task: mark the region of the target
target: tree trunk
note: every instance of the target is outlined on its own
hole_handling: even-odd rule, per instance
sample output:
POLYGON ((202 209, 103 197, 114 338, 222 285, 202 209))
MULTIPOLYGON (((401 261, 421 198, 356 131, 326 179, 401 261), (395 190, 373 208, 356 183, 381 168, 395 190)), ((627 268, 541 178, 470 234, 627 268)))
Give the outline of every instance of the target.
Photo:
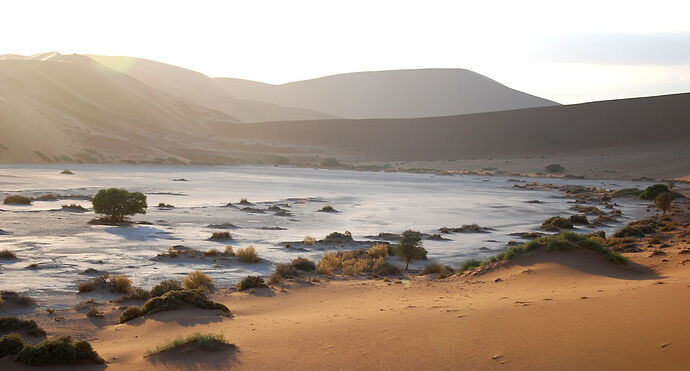
POLYGON ((408 269, 410 261, 408 258, 406 261, 406 264, 405 271, 408 271, 408 269))

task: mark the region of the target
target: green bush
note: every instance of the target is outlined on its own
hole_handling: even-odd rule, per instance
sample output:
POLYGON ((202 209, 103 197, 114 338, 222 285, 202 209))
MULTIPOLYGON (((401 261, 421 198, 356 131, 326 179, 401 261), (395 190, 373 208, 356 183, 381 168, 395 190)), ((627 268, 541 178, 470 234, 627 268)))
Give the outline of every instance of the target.
POLYGON ((196 333, 188 337, 176 339, 164 345, 159 346, 152 350, 146 352, 144 357, 149 357, 168 351, 181 348, 189 344, 195 344, 204 349, 210 351, 216 351, 220 350, 225 346, 236 349, 236 345, 228 343, 222 334, 215 335, 211 334, 206 334, 196 333))
POLYGON ((554 250, 568 250, 578 248, 586 248, 602 254, 607 259, 615 263, 627 263, 627 259, 618 253, 608 249, 599 242, 584 235, 571 232, 562 232, 562 234, 542 237, 519 246, 512 247, 506 251, 495 256, 489 259, 489 263, 499 260, 508 260, 518 255, 540 248, 544 248, 549 251, 554 250))
POLYGON ((268 287, 265 283, 262 276, 248 276, 243 279, 237 284, 238 291, 244 291, 251 288, 255 288, 268 287))
POLYGON ((648 187, 643 191, 639 194, 639 198, 645 200, 653 201, 660 193, 670 192, 673 197, 672 199, 680 198, 684 198, 684 196, 677 192, 670 190, 667 185, 663 184, 655 184, 648 187))
POLYGON ((170 291, 181 290, 182 288, 181 284, 175 280, 164 280, 159 283, 152 288, 150 292, 150 297, 156 297, 161 296, 166 293, 170 291))
POLYGON ((122 314, 119 321, 123 323, 140 316, 151 314, 163 311, 168 311, 177 309, 181 307, 185 304, 189 304, 202 309, 217 309, 229 313, 229 309, 225 305, 209 300, 204 291, 198 289, 194 290, 180 290, 170 291, 158 297, 151 298, 141 307, 132 306, 127 308, 122 314))
POLYGON ((19 331, 23 331, 33 336, 39 337, 40 336, 46 336, 46 331, 39 327, 34 320, 28 320, 20 319, 16 317, 2 317, 0 320, 0 331, 3 332, 19 331))
POLYGON ((12 195, 6 197, 3 202, 5 204, 11 204, 28 205, 32 203, 32 200, 28 197, 23 196, 19 195, 12 195))
POLYGON ((34 346, 26 345, 18 354, 15 360, 32 366, 47 365, 74 364, 84 361, 89 361, 100 364, 105 363, 103 359, 94 351, 89 343, 84 341, 75 342, 68 336, 63 336, 58 338, 44 341, 34 346))
POLYGON ((133 192, 131 193, 124 189, 112 188, 107 189, 101 189, 92 199, 93 208, 95 213, 107 215, 109 220, 115 222, 121 222, 125 221, 127 216, 131 216, 140 213, 145 215, 147 206, 146 200, 147 196, 139 192, 133 192))
POLYGON ((15 333, 14 333, 3 336, 0 340, 0 358, 9 355, 16 355, 22 350, 26 343, 24 341, 21 336, 15 333))

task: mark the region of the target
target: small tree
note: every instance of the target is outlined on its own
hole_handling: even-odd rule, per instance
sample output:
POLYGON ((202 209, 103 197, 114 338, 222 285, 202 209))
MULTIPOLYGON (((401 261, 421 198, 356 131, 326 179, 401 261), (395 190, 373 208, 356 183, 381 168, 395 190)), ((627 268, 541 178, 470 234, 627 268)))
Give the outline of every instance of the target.
POLYGON ((400 242, 396 248, 396 254, 406 261, 406 265, 405 269, 407 272, 410 261, 417 259, 426 259, 427 250, 422 247, 421 233, 407 229, 401 236, 400 242))
POLYGON ((669 192, 663 192, 658 195, 655 199, 654 203, 657 208, 661 210, 662 210, 663 214, 665 215, 667 211, 671 209, 672 204, 673 200, 673 195, 669 192))
POLYGON ((122 222, 126 220, 126 216, 131 216, 140 213, 145 215, 147 206, 146 200, 147 196, 139 192, 129 192, 125 189, 111 188, 109 189, 103 189, 98 192, 92 200, 93 208, 96 213, 107 215, 108 219, 114 222, 122 222))

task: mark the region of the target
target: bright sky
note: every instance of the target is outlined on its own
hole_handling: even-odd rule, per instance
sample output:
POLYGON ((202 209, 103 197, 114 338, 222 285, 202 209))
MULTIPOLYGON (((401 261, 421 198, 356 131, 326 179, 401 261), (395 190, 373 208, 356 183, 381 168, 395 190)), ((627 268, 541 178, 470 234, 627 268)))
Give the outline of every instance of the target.
POLYGON ((136 56, 189 68, 214 77, 236 77, 272 83, 281 83, 339 73, 369 70, 442 67, 471 69, 516 89, 564 103, 690 91, 690 1, 588 1, 432 1, 356 1, 301 1, 297 0, 257 1, 171 1, 22 0, 3 2, 0 12, 0 52, 27 55, 50 51, 68 53, 136 56))

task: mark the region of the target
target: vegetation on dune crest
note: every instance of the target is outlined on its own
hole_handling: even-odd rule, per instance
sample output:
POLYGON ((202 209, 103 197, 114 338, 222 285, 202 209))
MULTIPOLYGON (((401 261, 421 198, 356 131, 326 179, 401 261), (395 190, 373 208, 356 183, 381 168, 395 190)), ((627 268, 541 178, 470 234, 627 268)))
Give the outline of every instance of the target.
POLYGON ((32 200, 28 197, 23 196, 19 195, 12 195, 6 197, 2 203, 7 204, 28 205, 32 203, 32 200))
POLYGON ((228 343, 222 334, 208 334, 196 333, 187 337, 178 338, 166 344, 158 346, 154 350, 150 350, 145 353, 144 357, 150 357, 165 352, 181 348, 187 345, 197 345, 201 348, 210 351, 219 351, 225 346, 235 349, 238 347, 234 344, 228 343))
POLYGON ((182 278, 182 284, 185 289, 192 290, 196 289, 205 290, 210 290, 213 286, 213 278, 206 274, 201 271, 197 270, 189 273, 186 277, 182 278))
POLYGON ((614 263, 627 264, 628 259, 617 252, 609 249, 602 244, 601 238, 584 235, 571 232, 563 232, 557 235, 545 236, 521 245, 512 247, 506 251, 492 257, 485 261, 480 261, 476 259, 471 259, 462 264, 459 268, 458 272, 468 271, 487 264, 502 261, 509 260, 516 256, 535 250, 542 248, 547 251, 568 250, 572 250, 580 248, 592 250, 602 255, 608 260, 614 263))
POLYGON ((23 349, 26 344, 20 335, 15 333, 11 333, 3 336, 0 340, 0 358, 10 355, 15 355, 19 353, 23 349))
POLYGON ((669 192, 673 199, 680 198, 684 198, 684 196, 677 192, 670 190, 668 186, 664 184, 655 184, 648 187, 643 191, 639 194, 639 198, 644 200, 653 201, 657 198, 656 197, 663 193, 669 192))
POLYGON ((132 216, 136 214, 145 214, 147 206, 146 199, 146 195, 139 192, 129 192, 124 189, 111 188, 107 189, 101 189, 92 199, 93 208, 95 213, 107 215, 101 221, 116 223, 120 223, 127 222, 127 216, 132 216))
POLYGON ((316 270, 317 268, 316 264, 310 259, 302 257, 297 258, 292 260, 290 264, 277 264, 275 270, 268 280, 269 284, 274 284, 280 282, 286 278, 294 278, 298 277, 303 273, 312 272, 316 270))
POLYGON ((193 290, 186 289, 184 290, 177 290, 169 291, 161 296, 149 299, 142 307, 134 306, 129 306, 120 316, 119 322, 123 323, 133 319, 147 314, 151 314, 163 311, 168 311, 177 309, 186 304, 189 304, 202 309, 217 309, 229 314, 229 310, 225 305, 209 300, 204 291, 199 289, 193 290))
POLYGON ((542 223, 541 228, 548 231, 558 231, 562 229, 573 229, 573 223, 568 219, 558 216, 553 217, 549 218, 542 223))
POLYGON ((242 292, 251 288, 256 288, 269 287, 265 283, 262 276, 248 276, 243 279, 237 284, 238 291, 242 292))

